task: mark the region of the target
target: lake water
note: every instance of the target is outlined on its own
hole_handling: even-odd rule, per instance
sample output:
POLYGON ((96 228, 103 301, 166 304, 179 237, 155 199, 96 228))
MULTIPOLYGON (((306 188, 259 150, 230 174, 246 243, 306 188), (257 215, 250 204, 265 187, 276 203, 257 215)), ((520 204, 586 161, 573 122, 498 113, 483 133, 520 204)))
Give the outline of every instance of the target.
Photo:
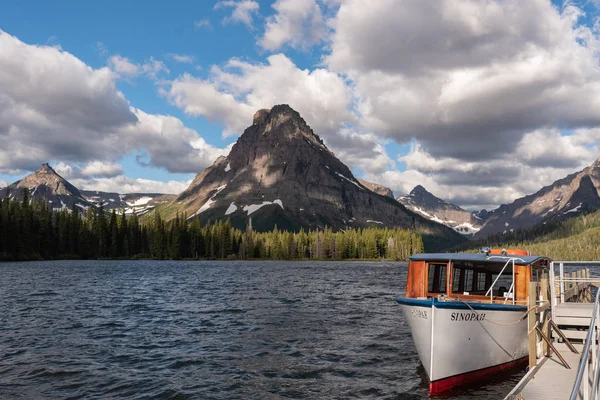
MULTIPOLYGON (((0 263, 0 398, 39 398, 280 399, 348 399, 352 398, 417 399, 427 397, 427 380, 400 309, 393 299, 404 292, 406 263, 333 262, 211 261, 207 262, 141 261, 57 261, 50 262, 0 263)), ((486 380, 486 384, 450 393, 445 397, 461 399, 502 398, 523 375, 518 372, 486 380)))

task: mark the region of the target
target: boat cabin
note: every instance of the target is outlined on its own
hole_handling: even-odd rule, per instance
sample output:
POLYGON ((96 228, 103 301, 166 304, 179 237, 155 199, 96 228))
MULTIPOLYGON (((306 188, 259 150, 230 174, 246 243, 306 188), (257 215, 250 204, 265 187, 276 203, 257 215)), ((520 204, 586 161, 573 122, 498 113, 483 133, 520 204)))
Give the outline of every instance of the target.
POLYGON ((436 298, 462 299, 479 302, 509 304, 523 304, 527 302, 529 282, 541 279, 542 275, 548 273, 549 259, 542 257, 529 255, 524 251, 488 250, 481 253, 448 253, 414 254, 409 260, 408 275, 406 289, 406 297, 415 299, 436 298))

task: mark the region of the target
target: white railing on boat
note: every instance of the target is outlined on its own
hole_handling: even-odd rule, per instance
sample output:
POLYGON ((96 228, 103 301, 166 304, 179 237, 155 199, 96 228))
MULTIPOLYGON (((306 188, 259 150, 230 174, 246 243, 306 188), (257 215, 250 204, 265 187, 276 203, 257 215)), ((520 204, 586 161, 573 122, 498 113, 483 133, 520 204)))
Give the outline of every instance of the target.
POLYGON ((495 285, 502 275, 507 267, 512 263, 512 281, 509 290, 504 295, 505 298, 504 305, 511 297, 513 306, 515 303, 515 297, 514 293, 515 281, 515 261, 518 260, 524 262, 521 258, 516 257, 496 256, 491 256, 487 258, 499 258, 507 260, 505 264, 500 272, 484 296, 490 296, 490 303, 493 303, 493 296, 494 290, 495 285))

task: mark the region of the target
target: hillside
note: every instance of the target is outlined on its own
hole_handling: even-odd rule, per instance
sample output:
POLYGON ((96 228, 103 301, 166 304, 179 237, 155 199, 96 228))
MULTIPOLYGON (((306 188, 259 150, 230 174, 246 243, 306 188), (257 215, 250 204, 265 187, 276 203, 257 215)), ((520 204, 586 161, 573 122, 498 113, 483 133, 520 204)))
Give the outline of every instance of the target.
POLYGON ((529 229, 517 230, 507 234, 497 234, 475 240, 457 247, 455 250, 460 251, 468 250, 475 251, 482 247, 519 248, 528 250, 533 254, 546 256, 556 260, 600 260, 600 210, 589 213, 585 213, 569 219, 539 224, 529 229))

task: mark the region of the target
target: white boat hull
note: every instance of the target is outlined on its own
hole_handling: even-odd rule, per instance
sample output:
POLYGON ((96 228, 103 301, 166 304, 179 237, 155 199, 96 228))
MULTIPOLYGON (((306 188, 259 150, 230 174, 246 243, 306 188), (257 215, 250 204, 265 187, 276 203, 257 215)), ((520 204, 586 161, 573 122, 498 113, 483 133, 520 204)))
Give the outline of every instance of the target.
POLYGON ((528 353, 527 319, 519 320, 526 310, 524 306, 472 303, 468 303, 474 310, 461 301, 439 301, 435 299, 398 299, 410 328, 421 361, 430 379, 430 392, 437 393, 500 371, 526 361, 528 353))

